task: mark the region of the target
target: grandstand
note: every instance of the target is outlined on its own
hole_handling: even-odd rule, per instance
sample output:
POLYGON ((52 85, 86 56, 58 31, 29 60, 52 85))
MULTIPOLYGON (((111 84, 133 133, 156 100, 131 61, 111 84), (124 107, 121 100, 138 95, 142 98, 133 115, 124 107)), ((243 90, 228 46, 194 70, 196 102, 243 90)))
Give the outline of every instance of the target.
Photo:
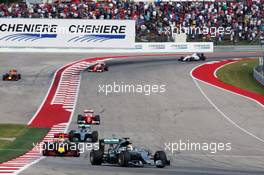
POLYGON ((60 18, 64 19, 68 18, 81 19, 118 19, 125 20, 129 19, 136 20, 136 42, 168 42, 175 41, 175 35, 183 31, 182 28, 188 28, 188 32, 184 31, 187 36, 187 41, 210 41, 216 44, 258 44, 263 42, 263 31, 260 27, 264 25, 264 0, 259 0, 215 2, 155 2, 147 1, 147 2, 112 0, 103 1, 79 0, 74 0, 70 1, 46 1, 42 2, 32 1, 9 3, 11 2, 0 3, 0 18, 60 18), (194 32, 199 28, 199 32, 194 32))

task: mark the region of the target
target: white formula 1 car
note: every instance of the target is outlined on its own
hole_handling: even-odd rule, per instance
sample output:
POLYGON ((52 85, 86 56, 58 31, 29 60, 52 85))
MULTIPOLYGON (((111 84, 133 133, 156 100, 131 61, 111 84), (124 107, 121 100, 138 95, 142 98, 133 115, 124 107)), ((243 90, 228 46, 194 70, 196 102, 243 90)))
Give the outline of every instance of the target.
POLYGON ((206 59, 206 58, 203 53, 193 53, 192 55, 188 55, 184 57, 181 57, 177 60, 180 61, 184 61, 182 62, 189 61, 205 61, 206 59))

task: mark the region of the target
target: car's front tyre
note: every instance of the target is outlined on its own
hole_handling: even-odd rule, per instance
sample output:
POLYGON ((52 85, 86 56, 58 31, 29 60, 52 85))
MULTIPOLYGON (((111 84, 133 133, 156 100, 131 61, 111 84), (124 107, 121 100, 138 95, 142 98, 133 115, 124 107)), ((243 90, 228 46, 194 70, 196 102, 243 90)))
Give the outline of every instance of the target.
POLYGON ((79 123, 83 120, 83 116, 79 114, 77 117, 77 123, 79 123))
POLYGON ((167 165, 169 161, 167 160, 166 153, 163 151, 157 151, 154 155, 154 161, 156 165, 157 168, 163 168, 167 165), (157 161, 161 161, 161 164, 156 163, 157 161))
POLYGON ((95 115, 95 117, 94 121, 97 121, 98 122, 97 125, 100 125, 100 116, 99 115, 95 115))
POLYGON ((130 153, 127 151, 123 151, 125 152, 121 152, 118 156, 118 165, 122 167, 128 167, 129 166, 129 162, 131 158, 131 157, 130 153))
POLYGON ((91 135, 91 138, 92 142, 97 142, 98 140, 98 131, 93 131, 91 135))
POLYGON ((103 161, 103 153, 99 150, 92 150, 90 153, 90 161, 92 165, 101 165, 103 161))

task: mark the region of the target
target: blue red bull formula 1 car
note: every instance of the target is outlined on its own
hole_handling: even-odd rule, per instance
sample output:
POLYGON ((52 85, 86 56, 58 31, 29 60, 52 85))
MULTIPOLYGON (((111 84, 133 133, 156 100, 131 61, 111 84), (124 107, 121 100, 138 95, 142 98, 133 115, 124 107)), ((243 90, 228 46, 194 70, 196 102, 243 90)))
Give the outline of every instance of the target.
POLYGON ((50 142, 44 142, 42 148, 42 152, 43 156, 64 156, 75 157, 79 157, 80 155, 79 146, 78 148, 78 143, 72 143, 67 140, 68 136, 68 134, 60 133, 56 134, 54 134, 54 141, 50 142))
POLYGON ((16 69, 12 69, 7 73, 6 73, 2 76, 2 80, 5 81, 19 81, 17 80, 21 79, 21 73, 20 75, 16 69))

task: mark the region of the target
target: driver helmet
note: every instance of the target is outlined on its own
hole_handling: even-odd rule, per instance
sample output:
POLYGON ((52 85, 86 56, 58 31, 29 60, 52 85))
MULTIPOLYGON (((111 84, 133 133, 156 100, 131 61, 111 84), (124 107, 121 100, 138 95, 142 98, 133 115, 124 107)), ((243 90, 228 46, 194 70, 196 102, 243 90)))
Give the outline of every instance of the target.
POLYGON ((81 127, 81 132, 86 132, 86 127, 84 126, 81 127))
POLYGON ((57 140, 60 142, 64 142, 65 138, 64 134, 61 134, 59 135, 57 140))
POLYGON ((194 52, 192 56, 196 56, 199 55, 195 52, 195 54, 194 52))

